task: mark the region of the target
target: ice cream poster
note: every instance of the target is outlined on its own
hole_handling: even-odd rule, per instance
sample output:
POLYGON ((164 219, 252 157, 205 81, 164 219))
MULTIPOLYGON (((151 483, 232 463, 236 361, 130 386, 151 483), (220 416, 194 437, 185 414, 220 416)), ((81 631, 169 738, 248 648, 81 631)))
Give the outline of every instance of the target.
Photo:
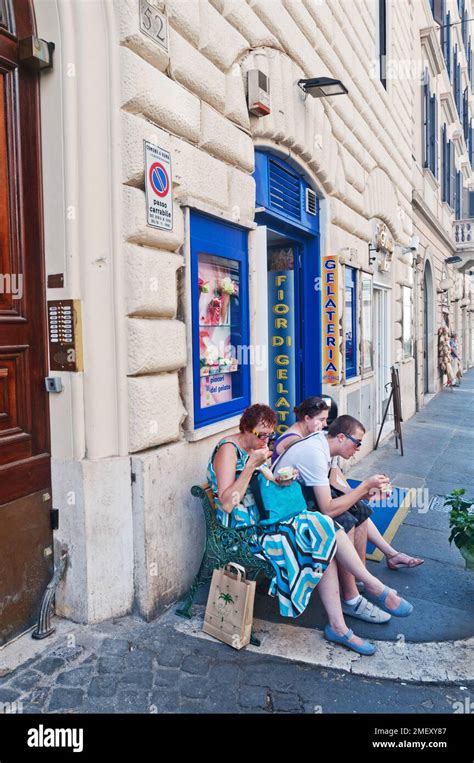
POLYGON ((201 377, 201 407, 204 408, 227 402, 232 400, 232 374, 228 374, 216 375, 201 377))
POLYGON ((201 407, 207 407, 232 400, 232 373, 238 371, 238 361, 231 341, 232 333, 232 320, 236 311, 232 311, 233 298, 238 295, 238 269, 231 267, 232 261, 219 259, 211 255, 199 254, 199 347, 201 390, 201 407))

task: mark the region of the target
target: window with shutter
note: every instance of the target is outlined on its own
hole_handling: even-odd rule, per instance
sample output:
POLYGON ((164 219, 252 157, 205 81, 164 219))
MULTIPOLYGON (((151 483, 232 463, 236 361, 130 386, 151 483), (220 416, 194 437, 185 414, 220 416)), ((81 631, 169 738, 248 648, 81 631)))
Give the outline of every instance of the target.
POLYGON ((429 165, 429 113, 429 74, 427 69, 425 69, 425 75, 423 89, 423 167, 428 167, 429 165))
POLYGON ((468 88, 466 87, 464 91, 463 98, 463 132, 467 144, 468 138, 469 119, 468 102, 468 88))
POLYGON ((458 56, 457 43, 454 47, 453 60, 452 82, 453 88, 453 95, 455 103, 457 103, 456 98, 457 88, 458 66, 458 56))
POLYGON ((448 197, 448 168, 447 145, 447 128, 445 123, 442 129, 442 201, 447 201, 448 197))
POLYGON ((436 174, 436 136, 435 132, 436 116, 436 98, 434 94, 430 96, 429 103, 429 113, 428 128, 429 136, 428 159, 428 167, 435 176, 436 174))
POLYGON ((455 147, 454 142, 450 142, 450 199, 449 203, 452 209, 454 209, 455 192, 456 176, 455 153, 455 147))
POLYGON ((449 77, 451 78, 451 57, 452 53, 451 48, 451 14, 449 11, 446 16, 444 21, 445 25, 442 31, 443 35, 442 37, 443 51, 445 62, 449 77))
POLYGON ((431 4, 432 11, 433 17, 436 22, 441 25, 444 23, 445 0, 433 0, 431 4))
POLYGON ((434 138, 433 153, 433 173, 436 178, 439 178, 438 155, 439 148, 438 139, 439 134, 438 117, 438 110, 437 99, 435 95, 433 95, 433 134, 434 138))

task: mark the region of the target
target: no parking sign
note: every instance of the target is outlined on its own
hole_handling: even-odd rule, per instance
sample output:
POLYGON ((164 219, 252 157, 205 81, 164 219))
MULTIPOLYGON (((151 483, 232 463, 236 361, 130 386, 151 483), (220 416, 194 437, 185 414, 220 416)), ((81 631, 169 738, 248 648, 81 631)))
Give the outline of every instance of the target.
POLYGON ((152 227, 172 231, 173 223, 172 177, 171 170, 171 160, 169 152, 144 140, 145 158, 145 179, 147 214, 147 224, 152 227))

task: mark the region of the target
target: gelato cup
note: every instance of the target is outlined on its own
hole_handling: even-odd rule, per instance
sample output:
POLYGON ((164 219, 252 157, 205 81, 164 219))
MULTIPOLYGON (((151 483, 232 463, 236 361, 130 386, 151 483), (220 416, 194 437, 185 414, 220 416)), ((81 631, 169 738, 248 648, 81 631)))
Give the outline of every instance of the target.
POLYGON ((282 467, 277 470, 277 473, 281 481, 287 481, 293 479, 293 475, 294 469, 290 466, 285 466, 287 467, 282 467))

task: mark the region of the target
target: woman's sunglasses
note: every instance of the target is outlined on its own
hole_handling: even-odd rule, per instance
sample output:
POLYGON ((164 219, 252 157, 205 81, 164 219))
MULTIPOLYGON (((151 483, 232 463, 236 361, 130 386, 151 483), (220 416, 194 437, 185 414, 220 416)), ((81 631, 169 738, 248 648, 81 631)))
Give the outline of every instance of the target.
POLYGON ((252 434, 253 434, 257 437, 262 440, 266 440, 269 442, 274 442, 277 438, 278 435, 274 432, 270 433, 260 433, 253 429, 252 434))

